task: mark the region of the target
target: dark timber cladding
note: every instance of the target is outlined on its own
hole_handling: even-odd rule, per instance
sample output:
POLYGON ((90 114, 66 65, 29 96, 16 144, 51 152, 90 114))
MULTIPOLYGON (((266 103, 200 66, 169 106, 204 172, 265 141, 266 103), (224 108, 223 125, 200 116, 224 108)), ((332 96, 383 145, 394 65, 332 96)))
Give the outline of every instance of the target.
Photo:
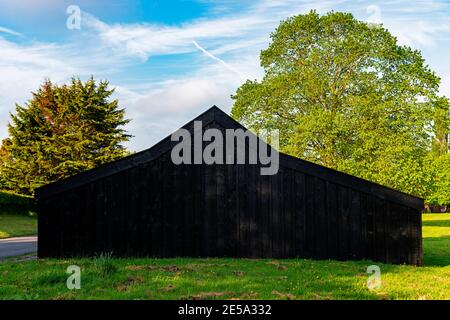
MULTIPOLYGON (((280 153, 280 167, 277 175, 260 175, 260 164, 211 165, 201 164, 173 164, 170 157, 172 148, 176 143, 168 137, 151 148, 120 160, 38 189, 36 195, 39 213, 39 236, 38 251, 39 257, 88 256, 111 251, 115 256, 196 257, 309 258, 346 260, 367 259, 389 263, 421 265, 422 261, 421 215, 424 200, 342 173, 280 153)), ((220 130, 244 128, 215 106, 195 119, 202 122, 203 129, 216 128, 220 130)), ((193 135, 194 120, 184 126, 193 135)))

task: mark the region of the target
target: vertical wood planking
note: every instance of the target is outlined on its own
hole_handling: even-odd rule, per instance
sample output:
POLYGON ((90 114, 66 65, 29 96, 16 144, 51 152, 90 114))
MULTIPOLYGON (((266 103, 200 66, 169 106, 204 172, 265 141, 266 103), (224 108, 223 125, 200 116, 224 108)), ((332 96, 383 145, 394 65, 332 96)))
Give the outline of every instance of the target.
POLYGON ((219 257, 224 256, 225 252, 225 235, 228 231, 226 228, 225 218, 227 214, 226 208, 225 195, 224 197, 226 185, 225 184, 226 167, 222 165, 217 165, 216 170, 216 204, 217 238, 217 256, 219 257))
POLYGON ((305 174, 305 187, 306 201, 305 224, 305 257, 314 257, 314 217, 315 213, 314 206, 314 177, 305 174))
POLYGON ((262 257, 267 258, 272 257, 272 248, 271 227, 270 207, 271 181, 272 177, 267 175, 260 177, 260 196, 261 208, 260 212, 261 216, 261 227, 262 257))
POLYGON ((326 188, 327 200, 326 205, 327 219, 326 223, 327 227, 327 239, 328 257, 334 259, 339 259, 339 222, 338 218, 339 210, 338 212, 337 193, 337 186, 327 181, 326 184, 326 188))
POLYGON ((258 251, 257 247, 258 243, 257 213, 258 214, 256 207, 257 197, 258 181, 257 178, 258 174, 256 165, 251 165, 246 168, 249 173, 249 180, 247 186, 247 192, 248 196, 247 200, 248 204, 249 228, 249 241, 248 256, 254 258, 258 257, 260 255, 257 255, 258 251))
POLYGON ((272 220, 271 218, 272 241, 272 253, 273 257, 278 258, 282 257, 281 239, 280 220, 280 202, 279 200, 281 179, 282 175, 280 171, 278 175, 273 177, 271 187, 271 214, 272 220))
POLYGON ((195 189, 194 168, 193 166, 185 165, 184 168, 183 193, 184 210, 184 214, 183 243, 183 256, 194 257, 196 256, 195 249, 195 232, 196 234, 195 225, 194 198, 195 189))
POLYGON ((88 189, 86 197, 88 199, 87 204, 87 210, 82 214, 86 216, 87 226, 83 231, 84 235, 85 246, 89 248, 86 253, 89 255, 93 255, 95 251, 97 240, 96 236, 97 232, 96 228, 97 224, 97 217, 96 204, 98 200, 97 197, 95 185, 96 184, 92 183, 88 185, 88 189))
POLYGON ((367 227, 368 205, 368 195, 361 192, 360 197, 360 211, 358 212, 360 219, 360 234, 361 238, 360 253, 360 258, 367 258, 367 227))
POLYGON ((183 203, 183 177, 184 179, 183 171, 184 167, 182 166, 176 165, 171 162, 170 169, 173 173, 173 183, 172 188, 173 192, 171 214, 170 213, 171 228, 172 236, 174 240, 174 246, 173 251, 169 256, 181 257, 183 254, 183 229, 185 228, 183 216, 184 212, 183 203))
POLYGON ((214 174, 212 165, 205 165, 204 168, 203 187, 205 208, 204 212, 198 212, 201 214, 203 213, 203 217, 200 217, 202 226, 202 237, 201 248, 203 249, 201 255, 205 257, 210 256, 214 256, 214 247, 216 239, 212 239, 213 230, 213 226, 216 222, 214 220, 215 204, 214 199, 216 191, 214 180, 214 174))
POLYGON ((376 253, 375 238, 374 239, 375 232, 375 219, 374 221, 375 211, 374 213, 375 207, 374 198, 368 194, 366 197, 367 201, 366 206, 366 248, 366 256, 368 259, 375 260, 376 256, 375 251, 376 253))
POLYGON ((162 188, 163 184, 163 174, 162 176, 163 169, 161 161, 156 161, 151 169, 152 187, 151 199, 152 201, 152 215, 154 218, 152 221, 152 227, 151 231, 152 237, 152 248, 153 256, 158 257, 163 257, 163 239, 164 225, 163 200, 163 192, 162 188))
POLYGON ((339 229, 339 259, 344 260, 348 260, 350 257, 350 246, 349 242, 350 238, 349 232, 349 190, 341 186, 338 186, 338 195, 339 229))
POLYGON ((374 228, 375 230, 374 234, 375 250, 375 261, 386 261, 386 251, 385 230, 386 232, 385 225, 385 214, 387 206, 385 202, 378 198, 376 198, 375 201, 374 222, 375 222, 374 228))
POLYGON ((273 176, 261 176, 257 165, 188 165, 174 166, 167 153, 163 157, 77 188, 53 198, 40 199, 38 207, 48 213, 39 218, 39 256, 60 256, 91 255, 103 252, 112 252, 118 256, 136 256, 145 255, 159 257, 191 256, 215 257, 267 257, 284 258, 293 257, 347 259, 357 259, 368 258, 376 261, 422 264, 421 221, 420 211, 387 200, 372 194, 360 192, 342 185, 289 168, 281 167, 279 173, 273 176))
POLYGON ((395 233, 396 227, 395 210, 395 206, 391 203, 387 201, 386 206, 384 224, 385 251, 385 261, 388 263, 392 263, 395 261, 396 257, 395 251, 396 247, 396 241, 397 235, 393 233, 395 233))
POLYGON ((95 227, 96 231, 95 235, 96 239, 95 241, 96 245, 94 252, 102 251, 105 252, 106 250, 106 245, 105 241, 107 233, 106 227, 106 223, 104 215, 105 215, 105 198, 104 181, 100 180, 95 183, 95 191, 96 199, 95 204, 94 213, 96 217, 95 227))
POLYGON ((237 248, 239 236, 239 231, 237 199, 237 183, 236 176, 237 178, 236 166, 232 165, 225 165, 226 169, 226 184, 225 189, 226 195, 225 204, 226 206, 225 211, 225 218, 224 216, 226 230, 225 235, 225 248, 226 256, 231 257, 237 256, 237 248))
POLYGON ((245 257, 247 253, 247 244, 246 240, 247 232, 247 224, 246 207, 247 203, 246 182, 244 165, 238 163, 236 172, 237 174, 237 195, 236 193, 237 201, 238 216, 237 218, 238 236, 237 243, 238 241, 237 250, 237 257, 245 257))
POLYGON ((255 168, 256 173, 255 174, 255 230, 254 249, 253 247, 255 257, 263 257, 263 228, 262 205, 262 199, 261 190, 262 184, 259 166, 255 168))
MULTIPOLYGON (((88 247, 86 251, 82 250, 85 246, 83 236, 83 228, 86 228, 85 214, 87 209, 86 192, 86 188, 76 188, 74 191, 72 201, 75 203, 79 203, 79 205, 68 208, 67 214, 63 216, 63 222, 72 224, 72 234, 76 240, 71 243, 72 252, 83 252, 79 256, 85 255, 89 248, 88 247)), ((63 256, 67 256, 64 249, 64 245, 67 245, 70 241, 64 231, 65 230, 61 230, 61 248, 63 256)))
POLYGON ((326 206, 327 200, 325 188, 325 181, 321 179, 315 178, 314 181, 315 188, 314 197, 315 200, 314 205, 315 210, 314 215, 314 228, 315 232, 314 236, 315 240, 315 251, 314 256, 318 258, 325 258, 328 256, 327 249, 327 219, 326 206))
POLYGON ((124 216, 123 226, 125 235, 129 235, 124 239, 124 254, 128 255, 137 256, 142 255, 144 250, 136 250, 136 248, 142 248, 143 246, 140 230, 144 221, 145 217, 136 205, 139 201, 139 190, 140 180, 137 176, 139 167, 135 167, 126 171, 127 174, 125 180, 122 190, 126 200, 124 204, 124 212, 122 213, 124 216))
POLYGON ((144 221, 143 225, 141 229, 141 237, 142 241, 145 245, 144 256, 153 256, 152 231, 152 219, 153 213, 151 207, 151 194, 152 190, 151 183, 151 168, 150 164, 145 164, 140 166, 137 179, 141 180, 140 186, 138 191, 139 193, 138 203, 135 206, 135 210, 139 210, 139 214, 144 215, 144 221))
POLYGON ((399 206, 400 212, 398 221, 399 223, 399 247, 397 251, 398 255, 398 263, 402 263, 404 261, 410 261, 409 254, 410 250, 409 243, 409 236, 408 215, 407 208, 403 206, 399 206))
POLYGON ((279 179, 280 179, 279 184, 278 199, 279 207, 278 211, 279 221, 279 233, 280 251, 279 256, 282 257, 286 256, 286 242, 287 234, 286 230, 287 212, 287 208, 286 208, 288 200, 287 201, 286 193, 288 192, 287 188, 287 184, 288 176, 286 170, 288 169, 284 169, 280 172, 279 179))
POLYGON ((283 253, 283 257, 292 256, 292 218, 291 211, 292 201, 291 197, 292 193, 291 187, 292 181, 292 170, 285 169, 283 173, 282 188, 282 192, 280 192, 280 196, 282 205, 282 233, 283 253))
POLYGON ((350 199, 349 221, 350 241, 350 259, 357 259, 361 257, 361 227, 360 216, 361 208, 360 193, 351 189, 349 193, 350 199))
POLYGON ((305 243, 306 239, 305 234, 305 206, 306 202, 305 195, 305 175, 299 172, 295 172, 295 197, 294 216, 294 235, 295 257, 305 257, 305 243))
POLYGON ((286 251, 285 256, 291 257, 295 257, 295 237, 294 233, 295 229, 295 215, 294 211, 295 207, 295 176, 293 170, 289 170, 287 188, 287 192, 284 196, 288 198, 287 201, 288 205, 287 206, 287 218, 286 225, 285 229, 287 234, 286 251))

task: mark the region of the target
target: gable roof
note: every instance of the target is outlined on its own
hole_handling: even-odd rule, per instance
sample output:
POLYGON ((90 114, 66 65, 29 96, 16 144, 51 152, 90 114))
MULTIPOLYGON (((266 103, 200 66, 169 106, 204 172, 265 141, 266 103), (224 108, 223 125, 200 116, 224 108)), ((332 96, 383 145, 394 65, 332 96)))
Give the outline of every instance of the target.
MULTIPOLYGON (((353 176, 348 174, 303 160, 280 152, 279 165, 285 167, 290 168, 331 182, 343 186, 370 194, 379 198, 384 199, 413 208, 422 209, 424 204, 424 200, 420 198, 353 176)), ((172 149, 172 147, 178 143, 177 141, 171 141, 171 134, 149 149, 136 153, 112 162, 36 189, 35 195, 36 199, 46 198, 109 176, 114 174, 151 161, 172 149)), ((206 127, 213 123, 219 124, 222 128, 248 130, 217 107, 214 106, 183 126, 182 128, 187 129, 193 134, 193 125, 194 121, 202 121, 202 128, 206 127)))

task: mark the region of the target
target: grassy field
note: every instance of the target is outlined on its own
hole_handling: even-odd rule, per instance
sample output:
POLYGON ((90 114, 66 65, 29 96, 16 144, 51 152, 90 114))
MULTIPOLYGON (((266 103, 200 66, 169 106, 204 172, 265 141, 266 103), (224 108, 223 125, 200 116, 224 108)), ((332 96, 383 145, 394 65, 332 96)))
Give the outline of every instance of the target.
POLYGON ((424 218, 424 267, 388 265, 366 261, 351 262, 317 261, 298 259, 283 260, 245 259, 112 259, 103 257, 88 259, 21 261, 9 260, 0 264, 0 298, 5 299, 450 299, 450 214, 426 214, 424 218), (70 265, 77 265, 81 267, 81 289, 71 291, 66 288, 66 268, 70 265), (368 275, 366 272, 367 266, 377 264, 381 269, 381 289, 369 290, 366 285, 368 275))
POLYGON ((33 212, 33 198, 26 196, 18 195, 7 192, 0 191, 0 239, 12 237, 32 235, 37 234, 37 219, 33 212))
POLYGON ((425 265, 448 266, 450 265, 450 214, 425 214, 423 217, 423 237, 425 265))
POLYGON ((37 232, 37 217, 24 214, 4 214, 0 213, 0 239, 22 236, 35 235, 37 232))

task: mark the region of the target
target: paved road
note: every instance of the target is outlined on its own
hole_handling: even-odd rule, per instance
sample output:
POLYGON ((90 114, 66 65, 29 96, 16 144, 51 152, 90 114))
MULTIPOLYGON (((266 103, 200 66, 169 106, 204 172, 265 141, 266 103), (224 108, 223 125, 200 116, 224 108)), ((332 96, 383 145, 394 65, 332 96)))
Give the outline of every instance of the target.
POLYGON ((37 252, 37 238, 35 235, 30 237, 20 237, 5 239, 0 239, 0 259, 2 258, 21 255, 29 253, 37 252))

